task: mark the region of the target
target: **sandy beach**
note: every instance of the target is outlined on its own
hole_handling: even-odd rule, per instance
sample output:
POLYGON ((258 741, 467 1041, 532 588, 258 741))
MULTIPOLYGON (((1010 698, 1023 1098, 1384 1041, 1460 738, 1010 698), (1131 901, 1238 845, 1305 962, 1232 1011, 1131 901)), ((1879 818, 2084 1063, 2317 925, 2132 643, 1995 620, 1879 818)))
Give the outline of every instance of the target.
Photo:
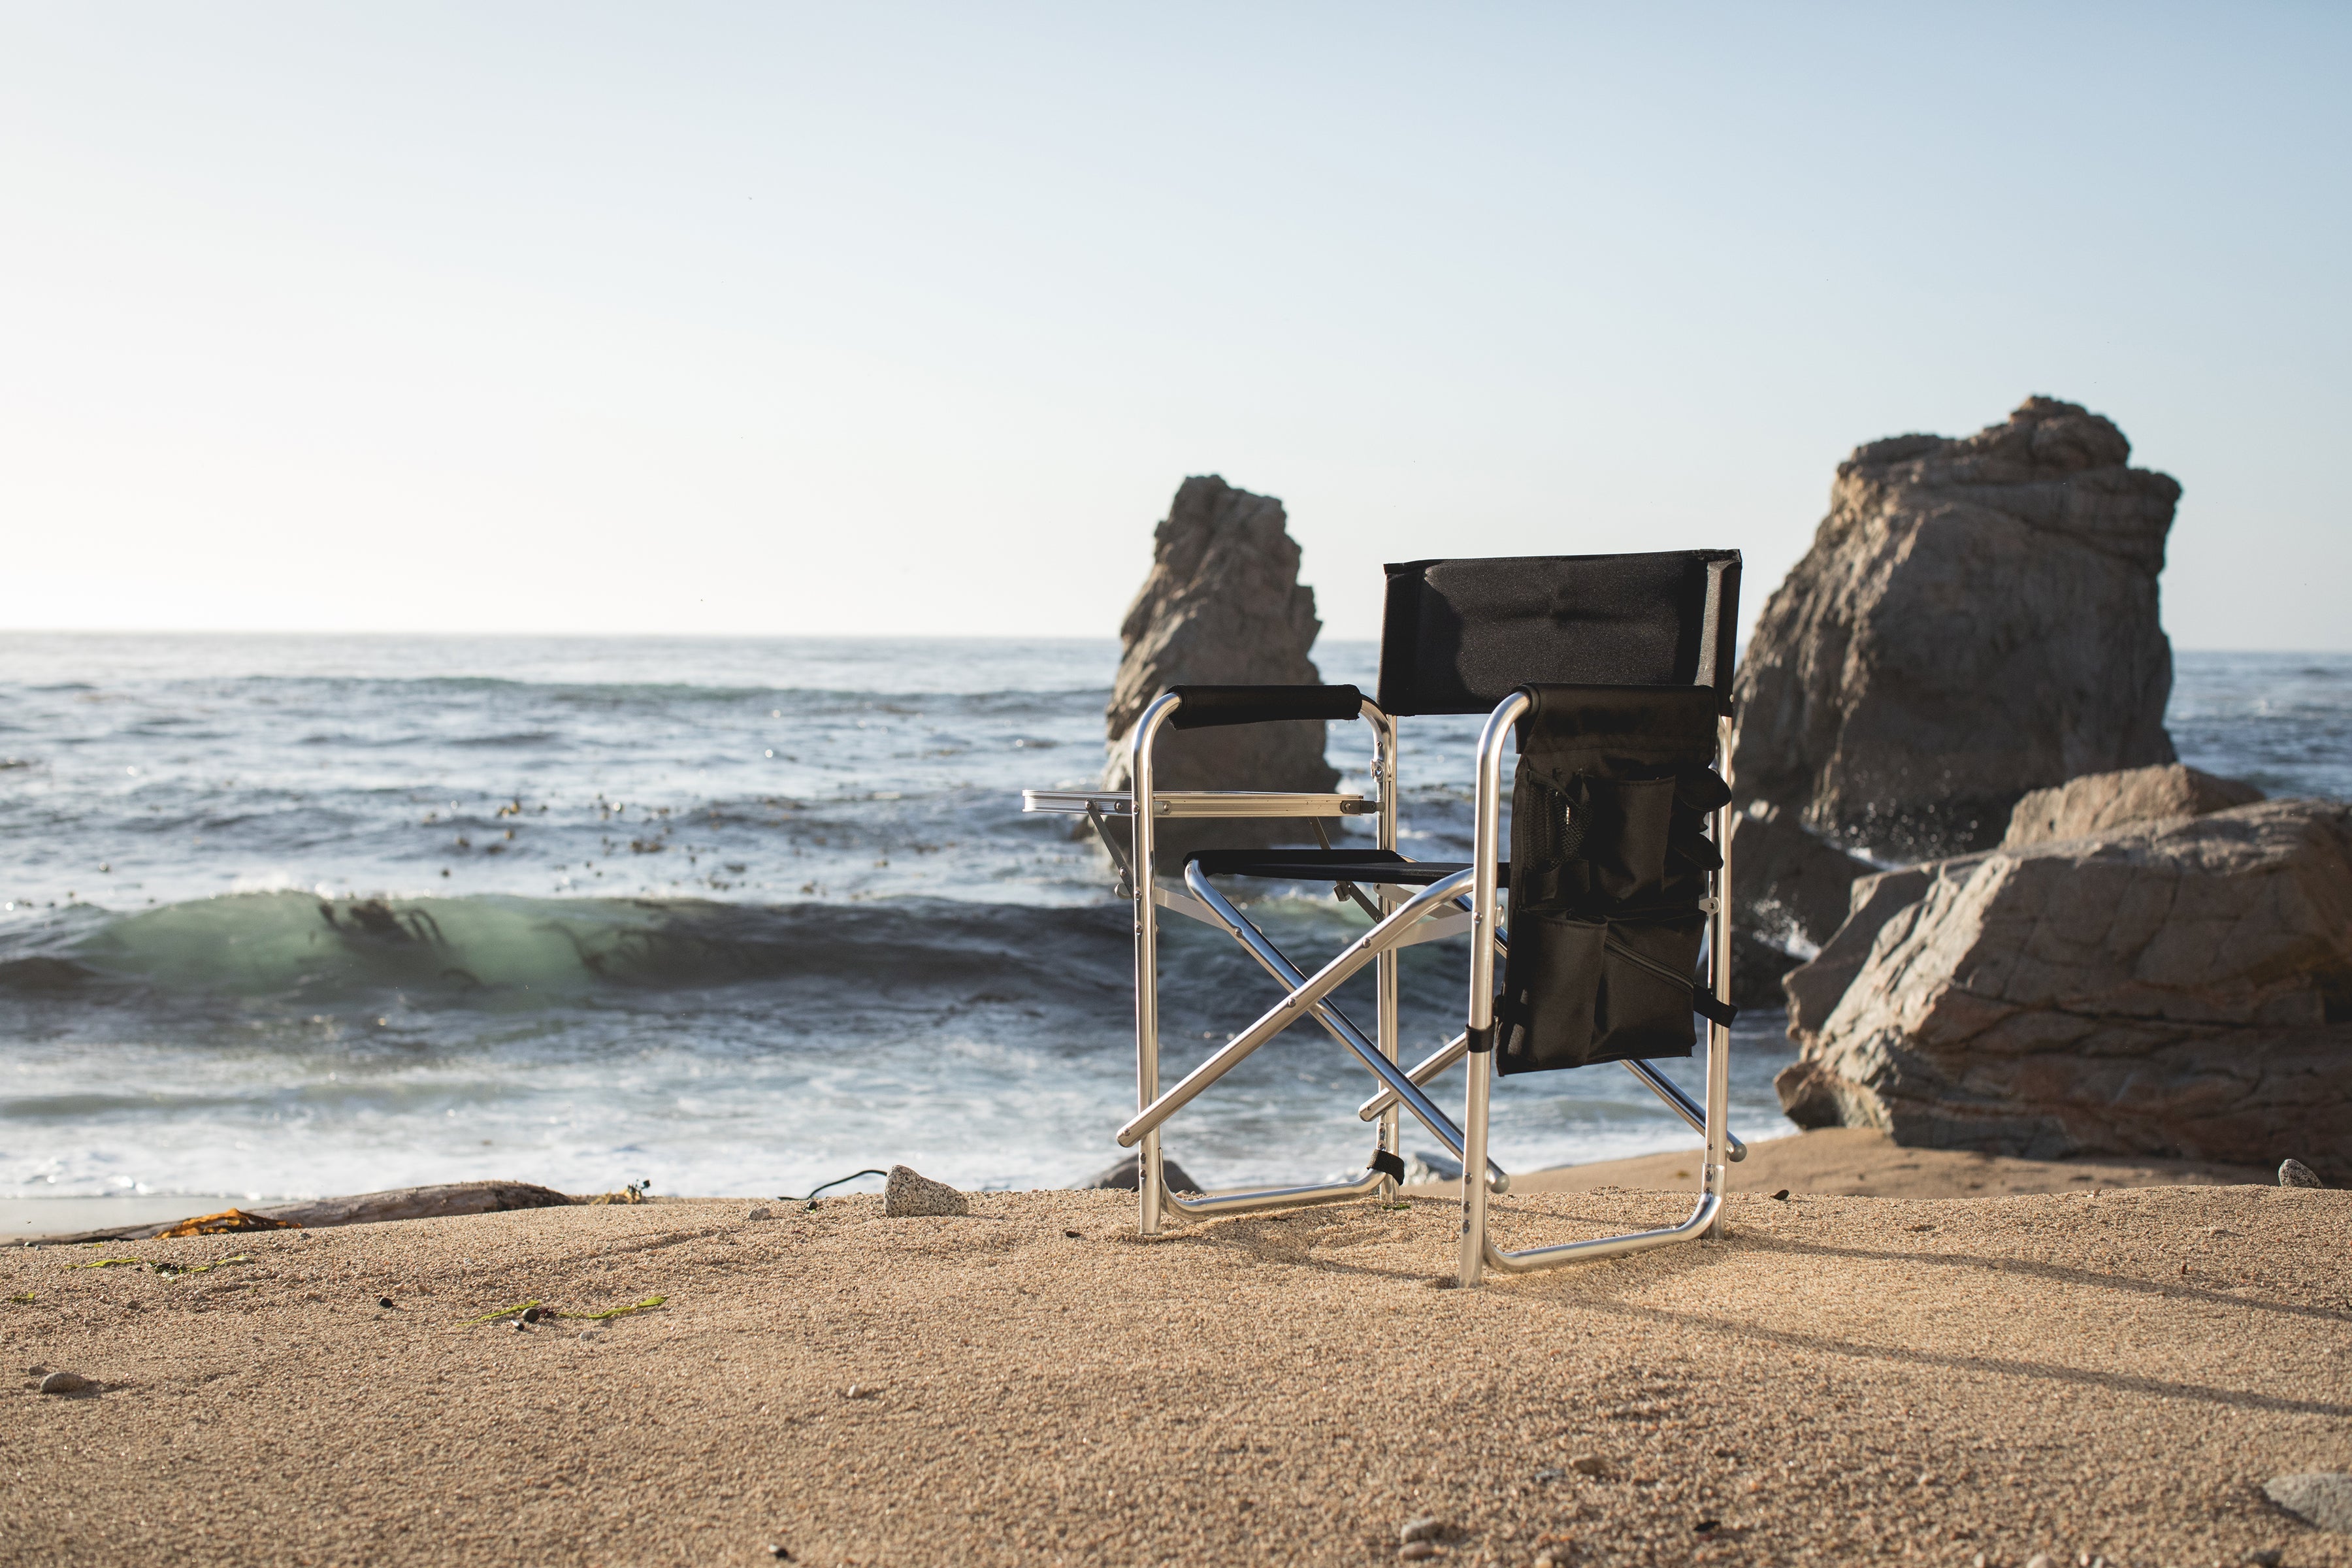
MULTIPOLYGON (((2352 1538, 2314 1531, 2263 1499, 2270 1476, 2352 1468, 2352 1194, 2214 1184, 1937 1199, 1736 1195, 1727 1239, 1461 1291, 1443 1288, 1457 1209, 1431 1196, 1210 1223, 1138 1241, 1124 1194, 986 1194, 969 1218, 886 1219, 874 1197, 802 1206, 737 1200, 554 1209, 340 1229, 0 1252, 13 1409, 0 1427, 0 1559, 9 1563, 1393 1563, 1406 1521, 1434 1516, 1446 1558, 1496 1563, 1850 1561, 1860 1555, 2021 1564, 2035 1552, 2120 1563, 2352 1563, 2352 1538), (467 1321, 530 1299, 585 1315, 658 1297, 658 1309, 514 1328, 467 1321), (185 1267, 242 1257, 196 1275, 79 1266, 115 1256, 185 1267), (37 1374, 64 1368, 93 1380, 79 1395, 36 1394, 37 1374)), ((1513 1245, 1669 1218, 1681 1197, 1625 1190, 1513 1195, 1496 1206, 1513 1245)))

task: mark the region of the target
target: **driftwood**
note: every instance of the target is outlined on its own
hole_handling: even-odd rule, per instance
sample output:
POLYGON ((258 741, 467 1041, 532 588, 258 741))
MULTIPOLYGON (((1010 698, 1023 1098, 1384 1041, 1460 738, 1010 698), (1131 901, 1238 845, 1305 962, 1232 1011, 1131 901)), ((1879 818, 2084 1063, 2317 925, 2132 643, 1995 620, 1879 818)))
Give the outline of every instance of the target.
MULTIPOLYGON (((581 1200, 546 1187, 517 1182, 483 1181, 396 1189, 377 1193, 258 1207, 248 1212, 256 1217, 310 1228, 566 1205, 581 1200)), ((75 1243, 154 1238, 188 1222, 165 1221, 37 1238, 47 1243, 75 1243)))

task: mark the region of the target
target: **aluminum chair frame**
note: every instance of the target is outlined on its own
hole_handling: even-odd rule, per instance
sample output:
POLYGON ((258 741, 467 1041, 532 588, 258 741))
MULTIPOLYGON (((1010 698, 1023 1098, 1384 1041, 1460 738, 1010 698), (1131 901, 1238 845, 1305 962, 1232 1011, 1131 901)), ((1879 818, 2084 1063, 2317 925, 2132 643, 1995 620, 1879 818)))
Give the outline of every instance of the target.
MULTIPOLYGON (((1465 1289, 1481 1285, 1486 1268, 1520 1274, 1701 1238, 1715 1229, 1724 1202, 1727 1163, 1742 1156, 1728 1131, 1729 1026, 1708 1021, 1704 1119, 1705 1149, 1696 1204, 1686 1218, 1674 1226, 1517 1250, 1498 1248, 1488 1234, 1488 1194, 1483 1184, 1465 1182, 1457 1282, 1465 1289)), ((1501 833, 1502 754, 1531 700, 1517 691, 1493 710, 1480 736, 1475 789, 1471 900, 1473 929, 1495 929, 1497 917, 1498 868, 1505 851, 1501 833)), ((1494 944, 1473 941, 1470 967, 1467 1042, 1484 1042, 1484 1049, 1468 1052, 1488 1058, 1469 1069, 1465 1116, 1465 1170, 1486 1160, 1489 1131, 1495 998, 1494 944)), ((1730 985, 1730 871, 1727 805, 1712 813, 1712 834, 1721 859, 1701 907, 1707 918, 1707 947, 1713 988, 1727 995, 1730 985)), ((1727 758, 1731 736, 1729 718, 1718 720, 1718 755, 1727 758)))
MULTIPOLYGON (((1188 1198, 1167 1190, 1159 1130, 1176 1111, 1284 1029, 1310 1016, 1357 1056, 1384 1086, 1358 1110, 1362 1121, 1380 1120, 1379 1152, 1397 1154, 1400 1109, 1408 1110, 1470 1170, 1486 1170, 1485 1182, 1465 1182, 1465 1203, 1475 1193, 1475 1222, 1484 1261, 1486 1197, 1508 1191, 1510 1178, 1486 1152, 1486 1064, 1474 1070, 1465 1121, 1459 1127, 1428 1098, 1423 1086, 1471 1053, 1466 1030, 1407 1073, 1397 1067, 1397 953, 1406 945, 1484 930, 1489 940, 1474 942, 1474 965, 1483 956, 1488 1016, 1470 1018, 1474 1029, 1492 1026, 1493 956, 1507 945, 1496 906, 1499 784, 1481 796, 1485 837, 1473 865, 1405 897, 1393 885, 1379 884, 1375 925, 1311 976, 1299 970, 1210 882, 1197 864, 1185 868, 1186 896, 1160 888, 1156 877, 1134 874, 1139 1113, 1118 1131, 1120 1147, 1139 1145, 1139 1233, 1159 1235, 1169 1211, 1195 1217, 1345 1201, 1396 1190, 1394 1175, 1376 1168, 1348 1181, 1188 1198), (1164 1094, 1159 1087, 1157 912, 1161 907, 1224 929, 1286 989, 1279 1001, 1164 1094), (1369 1037, 1326 998, 1368 963, 1375 965, 1376 1037, 1369 1037), (1482 916, 1476 895, 1483 866, 1486 895, 1482 916)), ((1700 1209, 1681 1227, 1538 1250, 1559 1264, 1658 1245, 1706 1231, 1720 1205, 1721 1164, 1746 1153, 1727 1125, 1727 1034, 1712 1026, 1708 1102, 1701 1107, 1645 1061, 1622 1064, 1709 1142, 1700 1209)), ((1133 868, 1152 868, 1158 821, 1176 814, 1152 787, 1151 744, 1182 700, 1173 691, 1156 699, 1140 718, 1130 739, 1133 868)), ((1378 848, 1393 850, 1396 829, 1396 721, 1368 699, 1360 705, 1376 737, 1372 773, 1378 791, 1378 848)), ((1499 773, 1500 751, 1526 700, 1514 695, 1489 720, 1480 742, 1481 788, 1499 773)), ((1322 815, 1299 808, 1313 797, 1265 796, 1267 816, 1322 815)), ((1728 953, 1719 872, 1711 951, 1728 953)), ((1555 1266, 1496 1251, 1496 1267, 1512 1270, 1555 1266)))

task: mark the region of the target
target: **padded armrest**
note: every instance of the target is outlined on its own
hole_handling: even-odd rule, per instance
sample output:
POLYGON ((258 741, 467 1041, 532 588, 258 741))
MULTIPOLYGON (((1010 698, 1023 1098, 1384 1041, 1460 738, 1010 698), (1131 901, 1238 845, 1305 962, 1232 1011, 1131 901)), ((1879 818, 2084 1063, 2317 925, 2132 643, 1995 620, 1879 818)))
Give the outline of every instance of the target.
POLYGON ((1178 730, 1293 720, 1349 721, 1360 716, 1363 697, 1353 685, 1234 686, 1179 685, 1167 689, 1181 700, 1166 723, 1178 730))

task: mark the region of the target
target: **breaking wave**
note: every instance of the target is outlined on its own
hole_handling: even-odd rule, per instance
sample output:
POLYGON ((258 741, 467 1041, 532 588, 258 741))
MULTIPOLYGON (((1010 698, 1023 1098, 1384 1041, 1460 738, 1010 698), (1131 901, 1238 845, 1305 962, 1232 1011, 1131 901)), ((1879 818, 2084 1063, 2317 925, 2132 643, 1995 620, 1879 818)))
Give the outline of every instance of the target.
POLYGON ((981 989, 993 1000, 1073 1001, 1124 993, 1129 983, 1129 920, 1123 907, 1042 908, 924 899, 751 905, 688 899, 340 898, 277 891, 233 894, 104 918, 36 952, 0 952, 0 991, 41 994, 131 983, 156 991, 320 999, 397 990, 418 1001, 537 994, 557 1001, 607 988, 658 989, 813 981, 874 993, 981 989))

